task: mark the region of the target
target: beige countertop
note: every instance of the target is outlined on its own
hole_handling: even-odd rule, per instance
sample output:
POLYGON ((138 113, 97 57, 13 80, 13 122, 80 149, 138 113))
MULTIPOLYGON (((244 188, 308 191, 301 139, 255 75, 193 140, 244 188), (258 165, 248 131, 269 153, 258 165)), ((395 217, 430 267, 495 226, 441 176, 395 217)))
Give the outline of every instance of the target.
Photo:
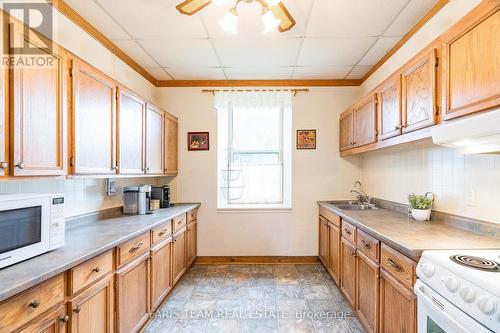
POLYGON ((338 208, 327 202, 321 201, 317 204, 329 209, 350 223, 375 237, 417 261, 424 250, 464 249, 500 249, 500 239, 485 236, 478 234, 443 223, 434 221, 422 222, 415 221, 411 219, 405 214, 395 211, 387 209, 367 210, 362 211, 344 210, 338 208))

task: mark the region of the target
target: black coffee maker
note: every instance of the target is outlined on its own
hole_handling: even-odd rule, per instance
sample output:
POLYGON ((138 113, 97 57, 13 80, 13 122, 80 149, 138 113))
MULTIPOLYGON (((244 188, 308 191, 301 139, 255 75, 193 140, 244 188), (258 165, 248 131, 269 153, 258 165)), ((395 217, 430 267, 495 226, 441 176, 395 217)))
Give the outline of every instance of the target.
POLYGON ((154 200, 159 200, 160 202, 160 208, 168 208, 172 206, 171 202, 169 201, 171 200, 170 195, 170 188, 167 184, 162 186, 152 186, 151 193, 151 198, 154 200))

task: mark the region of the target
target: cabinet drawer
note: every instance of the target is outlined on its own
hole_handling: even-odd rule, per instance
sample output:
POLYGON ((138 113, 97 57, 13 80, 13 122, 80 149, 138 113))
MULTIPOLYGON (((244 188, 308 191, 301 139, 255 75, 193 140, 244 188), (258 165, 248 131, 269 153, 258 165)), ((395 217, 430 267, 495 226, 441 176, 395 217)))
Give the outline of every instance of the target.
POLYGON ((122 265, 133 258, 142 253, 149 250, 150 246, 150 232, 147 232, 138 237, 137 237, 132 240, 118 246, 117 249, 117 259, 118 265, 122 265))
POLYGON ((172 222, 171 220, 151 230, 151 234, 152 244, 155 244, 171 236, 172 232, 172 222))
POLYGON ((187 213, 187 222, 188 224, 192 222, 197 219, 197 210, 198 210, 197 208, 192 210, 187 213))
POLYGON ((347 222, 342 220, 342 235, 345 239, 349 240, 352 244, 356 244, 356 227, 347 222))
POLYGON ((359 229, 357 231, 357 248, 371 259, 378 263, 379 261, 379 254, 380 242, 375 238, 371 236, 359 229))
POLYGON ((173 231, 174 233, 186 226, 186 214, 181 214, 183 215, 178 216, 173 219, 173 231))
POLYGON ((53 307, 64 302, 64 281, 63 274, 58 276, 40 284, 4 302, 0 303, 0 312, 1 316, 0 325, 0 332, 9 332, 13 331, 37 317, 53 307))
POLYGON ((381 266, 391 275, 404 285, 411 288, 416 278, 415 273, 416 263, 412 260, 388 246, 382 243, 381 248, 381 266))
POLYGON ((341 225, 341 221, 340 217, 330 210, 322 206, 320 206, 319 209, 319 214, 326 219, 335 225, 336 225, 339 229, 341 225))
POLYGON ((94 282, 107 275, 113 271, 113 262, 112 251, 107 251, 109 252, 104 253, 75 267, 70 270, 70 294, 74 294, 78 292, 86 287, 90 285, 94 282))

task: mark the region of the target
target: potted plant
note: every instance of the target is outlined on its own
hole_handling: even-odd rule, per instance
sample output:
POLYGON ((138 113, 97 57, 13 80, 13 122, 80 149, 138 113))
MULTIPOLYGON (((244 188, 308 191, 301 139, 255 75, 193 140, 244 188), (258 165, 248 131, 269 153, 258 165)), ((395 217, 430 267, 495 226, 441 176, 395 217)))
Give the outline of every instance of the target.
POLYGON ((426 221, 430 220, 431 213, 434 197, 432 193, 428 192, 424 195, 420 195, 412 194, 408 196, 409 206, 410 211, 413 218, 418 221, 426 221))

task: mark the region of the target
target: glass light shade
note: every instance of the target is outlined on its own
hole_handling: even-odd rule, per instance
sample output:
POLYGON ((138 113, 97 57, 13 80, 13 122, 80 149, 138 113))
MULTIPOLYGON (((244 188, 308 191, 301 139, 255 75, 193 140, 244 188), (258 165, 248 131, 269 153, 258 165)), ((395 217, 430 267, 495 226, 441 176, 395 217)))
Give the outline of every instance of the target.
POLYGON ((274 6, 279 4, 281 0, 266 0, 267 4, 270 6, 274 6))
POLYGON ((227 1, 228 0, 211 0, 212 2, 213 3, 218 6, 220 6, 224 5, 227 1))
POLYGON ((228 12, 225 17, 224 20, 219 21, 220 26, 226 31, 236 34, 238 33, 237 24, 238 20, 238 16, 237 16, 230 12, 228 12))
POLYGON ((262 14, 262 19, 265 27, 264 32, 265 33, 271 32, 277 29, 281 22, 281 20, 277 19, 274 15, 269 9, 263 16, 262 14))

